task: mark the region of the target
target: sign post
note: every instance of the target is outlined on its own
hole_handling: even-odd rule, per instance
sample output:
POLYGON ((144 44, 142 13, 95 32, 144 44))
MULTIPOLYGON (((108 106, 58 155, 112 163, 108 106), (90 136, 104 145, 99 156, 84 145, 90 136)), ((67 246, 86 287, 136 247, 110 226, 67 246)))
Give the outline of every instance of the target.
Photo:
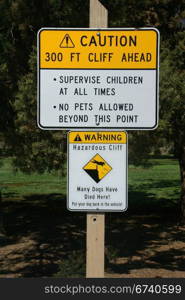
MULTIPOLYGON (((104 243, 105 239, 105 213, 99 213, 93 214, 87 213, 87 220, 86 243, 86 278, 99 278, 104 277, 104 271, 105 251, 105 247, 104 243)), ((90 27, 108 27, 108 12, 106 8, 97 0, 90 0, 90 27)))

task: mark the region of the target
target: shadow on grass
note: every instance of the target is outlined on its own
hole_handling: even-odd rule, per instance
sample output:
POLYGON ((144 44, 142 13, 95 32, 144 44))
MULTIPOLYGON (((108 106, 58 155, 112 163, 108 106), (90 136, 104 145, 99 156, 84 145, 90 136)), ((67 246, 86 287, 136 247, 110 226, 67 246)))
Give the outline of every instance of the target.
MULTIPOLYGON (((84 252, 86 240, 86 213, 72 212, 67 211, 66 206, 66 195, 58 194, 41 195, 33 194, 17 202, 12 200, 4 202, 5 220, 5 227, 8 235, 12 242, 12 255, 0 274, 21 274, 21 277, 33 277, 52 276, 57 272, 59 264, 64 260, 69 257, 72 251, 80 251, 84 252), (17 271, 11 269, 12 264, 17 271)), ((167 251, 162 248, 167 243, 177 241, 185 242, 185 238, 177 228, 177 214, 178 212, 177 203, 171 202, 167 205, 168 199, 163 199, 155 200, 155 195, 151 193, 138 192, 130 189, 129 196, 129 208, 126 213, 110 214, 106 214, 106 245, 111 247, 116 250, 116 256, 123 259, 122 263, 109 260, 108 266, 111 272, 122 273, 128 273, 132 270, 147 267, 156 269, 164 267, 169 270, 182 270, 182 260, 179 256, 184 254, 184 250, 178 250, 172 249, 167 251), (162 247, 160 251, 156 251, 156 247, 162 247)))
MULTIPOLYGON (((11 264, 17 264, 17 273, 21 272, 23 277, 49 276, 56 272, 60 260, 68 255, 73 250, 85 249, 85 226, 86 218, 85 214, 79 213, 72 213, 66 210, 66 196, 60 194, 38 195, 34 194, 26 197, 19 202, 6 200, 4 203, 4 211, 5 213, 4 220, 6 232, 11 239, 12 245, 21 242, 22 244, 22 237, 28 237, 24 245, 30 240, 33 241, 33 247, 29 245, 27 250, 23 245, 22 253, 22 257, 11 260, 11 264)), ((15 247, 14 255, 17 255, 17 251, 15 247)), ((7 269, 1 272, 9 273, 7 269)), ((20 253, 18 250, 18 257, 20 253)))
POLYGON ((159 213, 138 214, 134 214, 133 211, 127 211, 125 215, 121 219, 115 218, 114 214, 109 214, 108 219, 106 242, 110 248, 116 249, 116 259, 119 258, 118 261, 113 259, 107 263, 107 267, 110 273, 129 274, 133 270, 147 268, 155 270, 160 269, 164 269, 172 271, 185 271, 184 265, 185 253, 185 241, 184 228, 180 228, 177 224, 177 215, 170 211, 163 211, 159 213))
MULTIPOLYGON (((128 274, 133 270, 147 268, 153 269, 155 270, 160 269, 164 269, 172 271, 185 271, 184 265, 185 251, 184 245, 179 249, 173 248, 174 241, 177 245, 180 240, 180 243, 185 242, 185 238, 180 233, 177 227, 174 231, 174 226, 162 223, 159 218, 160 224, 156 227, 156 221, 153 225, 147 221, 148 228, 140 224, 136 223, 124 230, 119 231, 115 234, 113 229, 108 239, 112 246, 113 244, 118 250, 117 254, 122 262, 108 262, 108 268, 111 273, 128 274), (166 239, 168 239, 172 246, 168 246, 168 243, 166 239), (165 237, 162 237, 163 233, 165 237), (167 246, 167 250, 165 249, 167 246)), ((142 272, 141 275, 142 278, 142 272)))
MULTIPOLYGON (((125 263, 119 264, 109 264, 109 270, 111 273, 124 274, 129 274, 132 270, 147 269, 151 269, 154 271, 157 269, 163 269, 171 271, 185 271, 184 268, 184 259, 185 251, 181 250, 171 249, 172 250, 165 251, 161 251, 160 253, 150 257, 148 260, 140 259, 140 260, 132 258, 125 263), (176 258, 176 257, 178 253, 178 258, 176 258)), ((142 278, 142 274, 141 272, 141 276, 142 278)))

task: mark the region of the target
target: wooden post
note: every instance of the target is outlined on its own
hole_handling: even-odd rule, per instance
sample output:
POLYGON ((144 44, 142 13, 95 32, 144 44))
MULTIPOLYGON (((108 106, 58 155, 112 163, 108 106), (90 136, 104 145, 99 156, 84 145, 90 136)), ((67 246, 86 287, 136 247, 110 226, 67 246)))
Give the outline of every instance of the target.
MULTIPOLYGON (((86 256, 86 278, 104 278, 104 250, 105 228, 105 213, 99 213, 93 214, 87 213, 87 232, 86 245, 87 249, 86 256)), ((89 23, 91 28, 106 28, 108 24, 108 13, 106 8, 97 0, 90 0, 90 19, 89 23)))
POLYGON ((87 236, 86 241, 87 245, 86 262, 86 277, 89 278, 103 278, 104 276, 104 245, 105 219, 105 215, 104 213, 100 214, 92 214, 88 213, 87 216, 87 236))
POLYGON ((108 26, 108 12, 106 8, 98 1, 100 0, 90 0, 90 2, 89 27, 94 28, 107 28, 108 26))

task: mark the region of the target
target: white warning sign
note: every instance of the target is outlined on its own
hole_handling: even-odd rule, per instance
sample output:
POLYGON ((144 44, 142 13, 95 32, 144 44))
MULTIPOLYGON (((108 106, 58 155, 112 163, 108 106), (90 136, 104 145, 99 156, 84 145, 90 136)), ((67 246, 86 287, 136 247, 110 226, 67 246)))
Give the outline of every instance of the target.
POLYGON ((159 33, 155 28, 131 29, 66 29, 44 28, 39 31, 38 38, 38 126, 42 129, 96 128, 101 129, 106 128, 113 129, 156 129, 158 122, 158 82, 159 60, 159 33))
POLYGON ((122 131, 118 132, 110 131, 99 131, 95 132, 85 131, 75 132, 69 132, 68 137, 68 209, 74 211, 123 211, 127 209, 127 137, 126 133, 122 131))

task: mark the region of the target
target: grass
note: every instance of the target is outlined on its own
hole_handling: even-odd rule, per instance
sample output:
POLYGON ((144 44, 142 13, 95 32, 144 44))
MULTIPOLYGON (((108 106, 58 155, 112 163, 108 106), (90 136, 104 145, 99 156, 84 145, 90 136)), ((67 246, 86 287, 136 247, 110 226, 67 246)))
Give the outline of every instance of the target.
POLYGON ((175 206, 178 201, 180 194, 180 177, 179 168, 177 160, 173 159, 165 158, 159 159, 153 159, 152 162, 153 166, 149 168, 143 168, 139 167, 129 166, 129 196, 130 194, 129 200, 131 200, 131 206, 141 206, 146 205, 147 207, 155 205, 156 206, 171 207, 175 206))
MULTIPOLYGON (((136 207, 138 208, 144 206, 150 207, 152 205, 160 205, 167 207, 175 205, 178 200, 180 193, 180 183, 179 168, 177 160, 168 158, 163 158, 159 159, 152 159, 153 166, 149 168, 135 167, 132 165, 129 166, 128 174, 129 190, 129 207, 136 207)), ((25 196, 37 195, 58 194, 66 195, 66 177, 62 177, 55 174, 49 174, 37 175, 39 174, 26 175, 21 172, 13 173, 11 167, 11 158, 6 158, 0 170, 0 188, 3 188, 3 194, 5 199, 12 200, 23 200, 25 196)))
POLYGON ((0 187, 3 191, 4 198, 9 198, 9 200, 17 198, 21 199, 27 196, 34 194, 42 195, 47 194, 66 194, 66 179, 56 174, 47 173, 40 175, 35 173, 35 174, 28 175, 24 174, 20 171, 15 173, 12 172, 11 163, 11 157, 4 160, 3 165, 0 170, 0 187))

